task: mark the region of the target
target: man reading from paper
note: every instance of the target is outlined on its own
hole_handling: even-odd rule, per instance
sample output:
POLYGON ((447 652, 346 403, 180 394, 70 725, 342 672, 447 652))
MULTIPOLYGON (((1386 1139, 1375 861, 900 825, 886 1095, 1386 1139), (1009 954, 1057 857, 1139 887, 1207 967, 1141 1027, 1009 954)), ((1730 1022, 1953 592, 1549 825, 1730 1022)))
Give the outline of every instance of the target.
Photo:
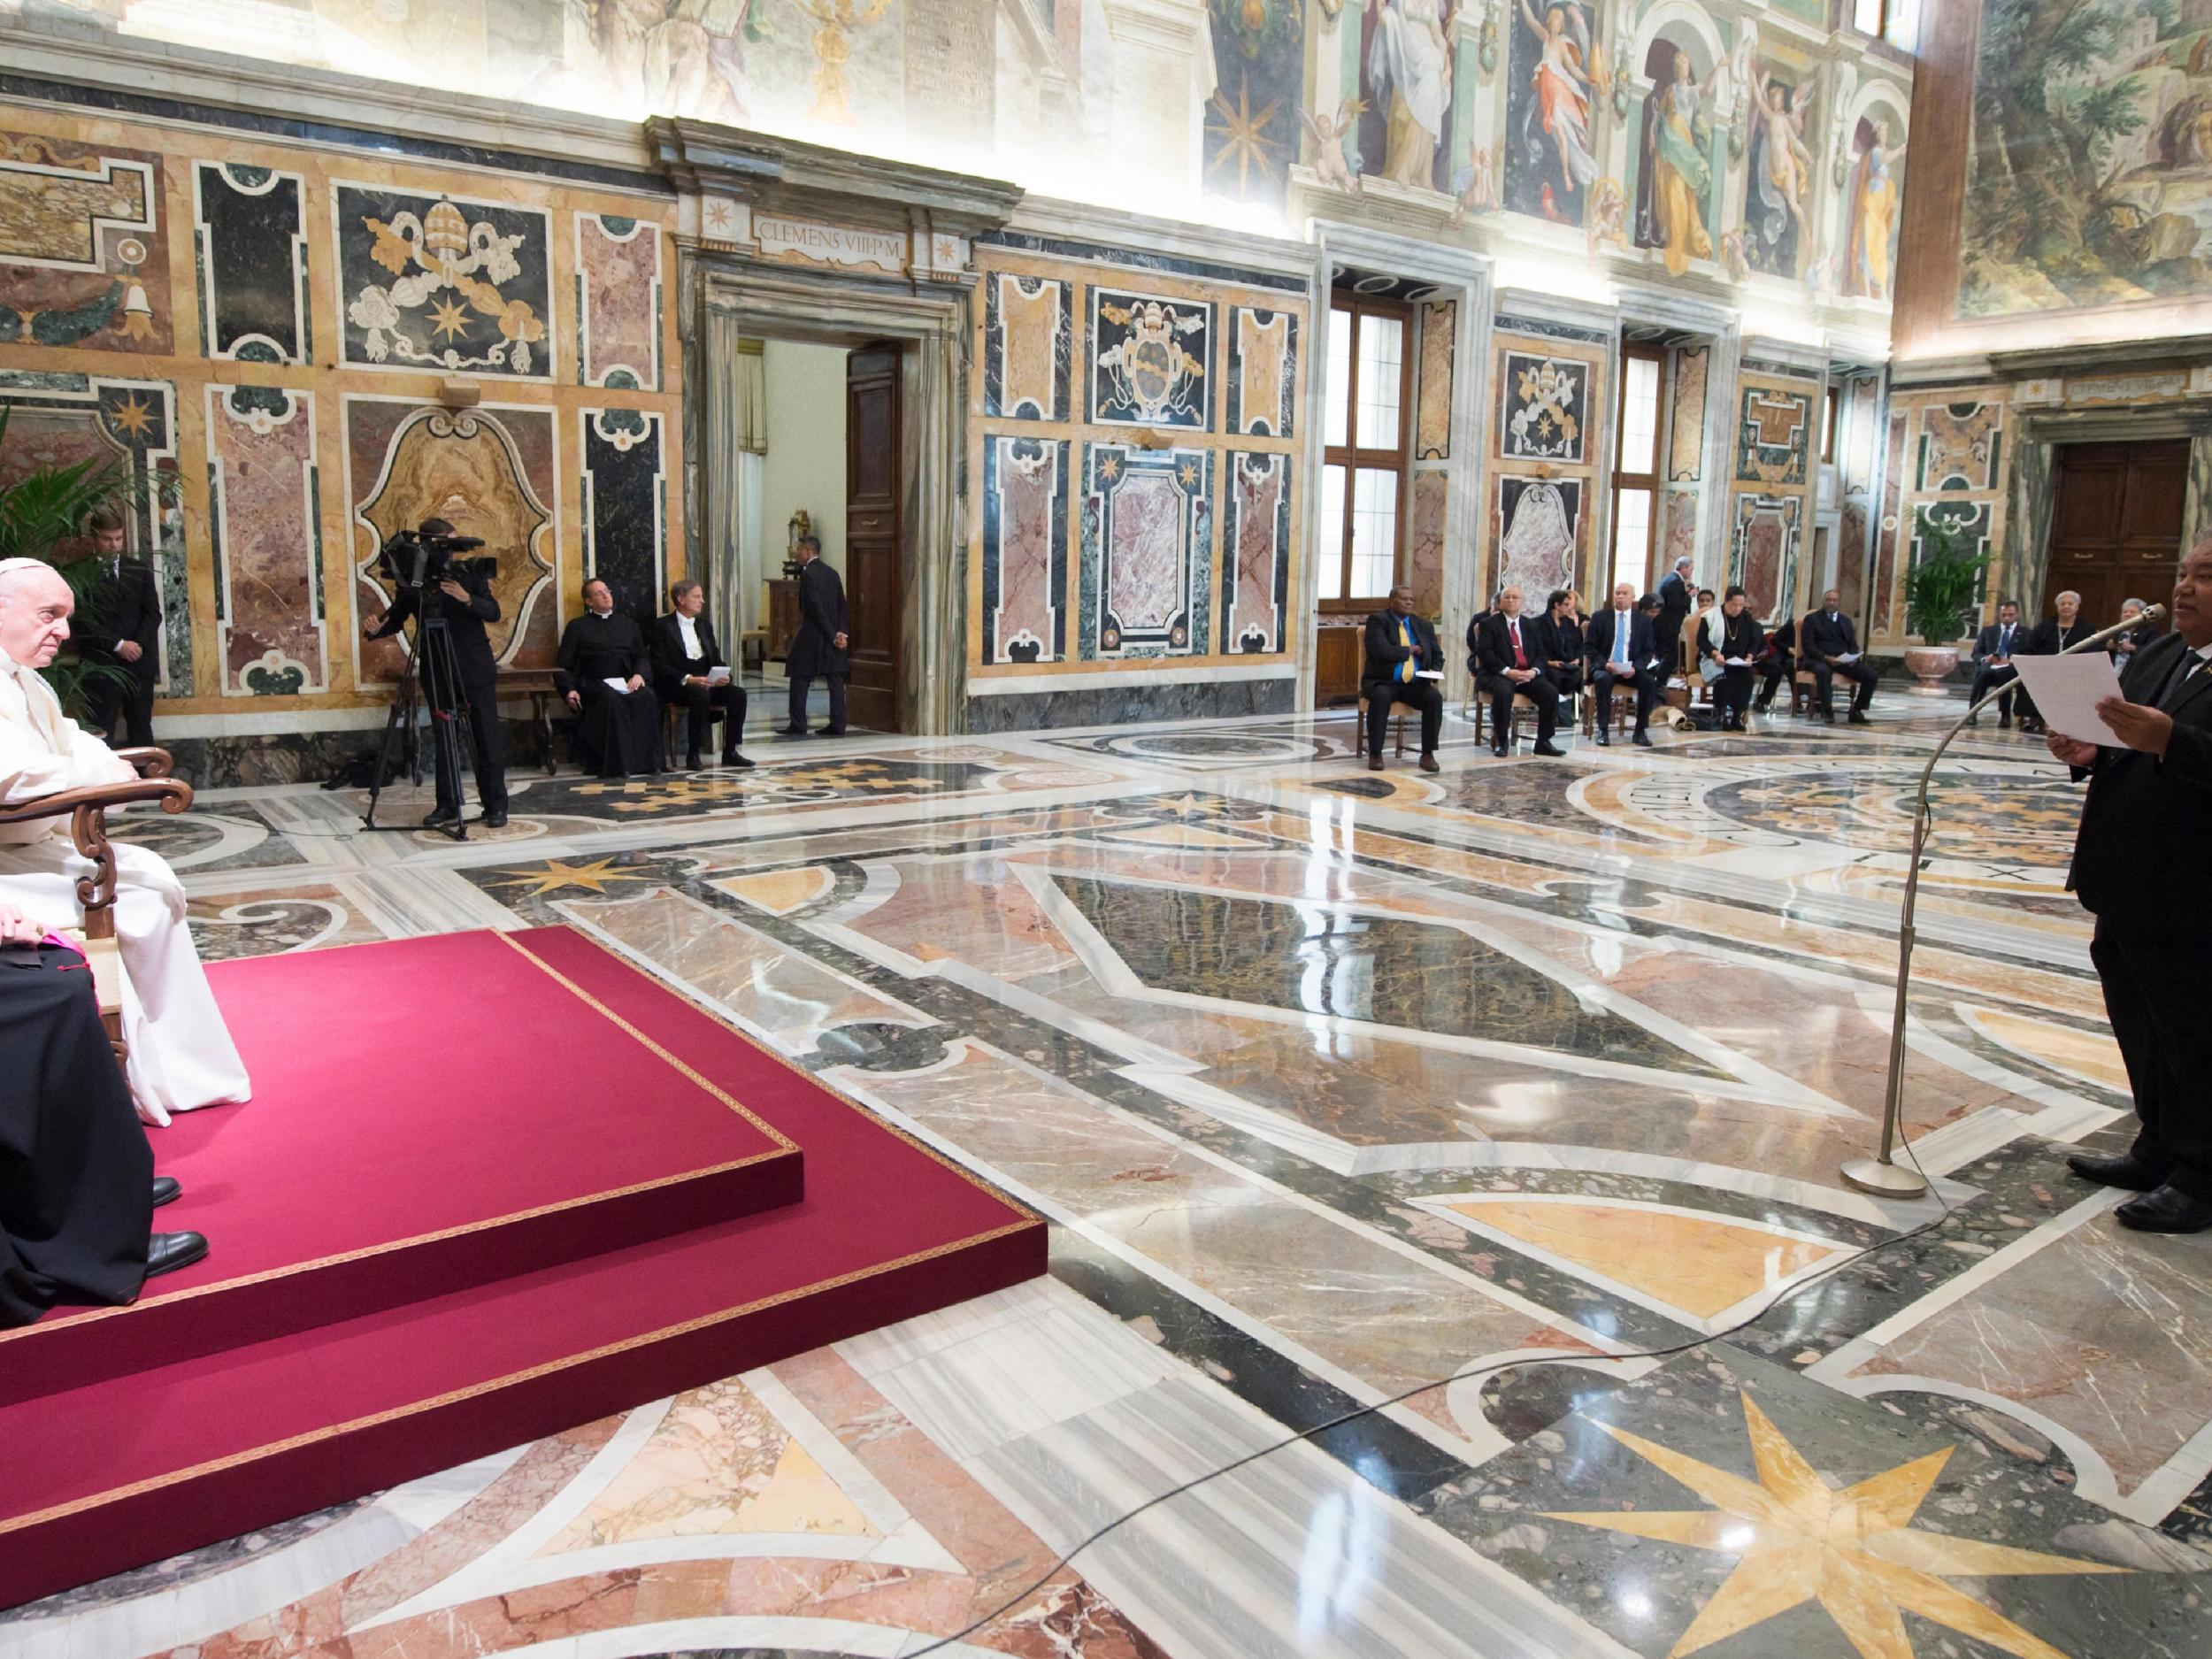
MULTIPOLYGON (((166 1124, 173 1112, 249 1098, 250 1084, 211 994, 187 927, 184 890, 165 861, 147 849, 117 843, 116 930, 127 980, 122 1013, 132 1091, 139 1113, 151 1123, 166 1124)), ((0 560, 0 804, 14 806, 73 788, 134 780, 134 767, 63 715, 58 699, 40 674, 69 636, 73 598, 68 584, 52 568, 35 559, 0 560)), ((82 921, 74 884, 91 866, 74 851, 65 817, 0 827, 0 898, 46 928, 72 928, 82 921)))

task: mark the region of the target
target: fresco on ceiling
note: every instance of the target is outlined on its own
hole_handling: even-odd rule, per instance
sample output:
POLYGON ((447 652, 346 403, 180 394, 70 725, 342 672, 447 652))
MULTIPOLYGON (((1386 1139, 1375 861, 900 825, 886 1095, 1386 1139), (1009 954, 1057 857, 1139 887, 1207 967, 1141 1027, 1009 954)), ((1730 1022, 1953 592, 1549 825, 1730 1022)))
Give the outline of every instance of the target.
POLYGON ((2212 10, 2194 0, 1990 0, 1983 10, 1974 86, 1972 136, 1962 213, 1957 311, 1963 318, 1995 317, 2193 296, 2212 284, 2204 234, 2212 227, 2212 10))

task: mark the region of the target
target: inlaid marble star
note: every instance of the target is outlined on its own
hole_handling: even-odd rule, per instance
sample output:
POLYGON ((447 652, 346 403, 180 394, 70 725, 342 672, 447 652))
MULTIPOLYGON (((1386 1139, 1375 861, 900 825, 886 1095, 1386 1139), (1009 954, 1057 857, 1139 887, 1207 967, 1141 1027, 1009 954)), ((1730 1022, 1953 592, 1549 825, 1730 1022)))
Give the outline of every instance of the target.
POLYGON ((1240 200, 1247 195, 1251 173, 1256 170, 1263 180, 1272 180, 1276 163, 1266 149, 1265 132, 1280 109, 1280 99, 1269 103, 1256 114, 1250 108, 1248 76, 1240 76, 1237 102, 1232 108, 1224 91, 1217 90, 1211 101, 1210 111, 1220 118, 1219 122, 1209 121, 1209 131, 1221 138, 1222 144, 1208 171, 1214 171, 1233 164, 1237 175, 1237 190, 1240 200))
POLYGON ((468 314, 457 300, 447 299, 433 309, 432 319, 434 333, 449 339, 465 334, 469 326, 468 314))
POLYGON ((1942 1580, 1950 1577, 2041 1576, 2120 1573, 2128 1569, 1918 1530, 1909 1525, 1955 1448, 1946 1448, 1837 1492, 1809 1464, 1747 1394, 1740 1397, 1758 1475, 1755 1482, 1603 1423, 1596 1426, 1717 1508, 1685 1511, 1554 1512, 1546 1518, 1733 1555, 1738 1564, 1671 1649, 1668 1659, 1682 1659, 1812 1600, 1819 1602, 1864 1659, 1916 1659, 1901 1615, 1906 1609, 2021 1659, 2076 1659, 1942 1580))
POLYGON ((152 410, 147 403, 134 394, 121 400, 111 411, 111 418, 116 426, 135 438, 148 436, 152 426, 152 410))
POLYGON ((534 897, 572 887, 604 895, 611 886, 626 882, 652 883, 661 879, 652 872, 620 869, 611 856, 588 864, 572 864, 561 860, 550 860, 541 870, 512 870, 503 872, 506 879, 490 882, 494 887, 527 888, 520 896, 534 897))
POLYGON ((1110 455, 1100 459, 1099 469, 1102 476, 1110 481, 1118 477, 1121 467, 1118 457, 1110 455))

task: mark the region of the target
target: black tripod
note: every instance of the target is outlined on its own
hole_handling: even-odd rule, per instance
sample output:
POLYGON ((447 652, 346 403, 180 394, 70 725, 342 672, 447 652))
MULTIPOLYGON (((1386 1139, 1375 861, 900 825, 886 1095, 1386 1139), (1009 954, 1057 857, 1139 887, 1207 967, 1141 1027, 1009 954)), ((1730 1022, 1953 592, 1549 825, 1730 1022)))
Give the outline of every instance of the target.
POLYGON ((467 839, 461 782, 461 756, 476 753, 470 703, 462 682, 447 620, 442 614, 431 614, 432 595, 419 592, 415 628, 372 773, 362 825, 371 830, 401 829, 408 826, 376 824, 375 814, 395 738, 403 728, 409 733, 409 781, 419 786, 422 778, 420 744, 414 737, 422 680, 419 666, 426 664, 429 686, 428 707, 434 728, 433 763, 457 813, 449 833, 456 841, 467 839))

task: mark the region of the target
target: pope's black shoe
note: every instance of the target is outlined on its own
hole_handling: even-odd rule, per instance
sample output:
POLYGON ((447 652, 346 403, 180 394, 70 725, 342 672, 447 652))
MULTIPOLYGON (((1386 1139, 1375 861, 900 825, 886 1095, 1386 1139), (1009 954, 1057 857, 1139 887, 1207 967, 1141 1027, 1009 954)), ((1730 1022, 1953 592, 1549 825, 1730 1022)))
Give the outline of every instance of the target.
POLYGON ((153 1233, 150 1240, 146 1277, 150 1279, 188 1266, 205 1257, 209 1252, 209 1242, 204 1235, 191 1232, 153 1233))
POLYGON ((2212 1229, 2212 1198, 2194 1196, 2170 1184, 2119 1205, 2114 1214, 2122 1225, 2137 1231, 2164 1233, 2194 1233, 2212 1229))
POLYGON ((168 1176, 156 1176, 151 1184, 152 1206, 158 1208, 175 1201, 181 1194, 180 1183, 175 1178, 168 1176))
POLYGON ((2081 1154, 2070 1155, 2065 1161, 2070 1171, 2078 1177, 2098 1184, 2140 1193, 2150 1193, 2165 1185, 2169 1172, 2137 1159, 2131 1152, 2114 1156, 2097 1156, 2081 1154))

